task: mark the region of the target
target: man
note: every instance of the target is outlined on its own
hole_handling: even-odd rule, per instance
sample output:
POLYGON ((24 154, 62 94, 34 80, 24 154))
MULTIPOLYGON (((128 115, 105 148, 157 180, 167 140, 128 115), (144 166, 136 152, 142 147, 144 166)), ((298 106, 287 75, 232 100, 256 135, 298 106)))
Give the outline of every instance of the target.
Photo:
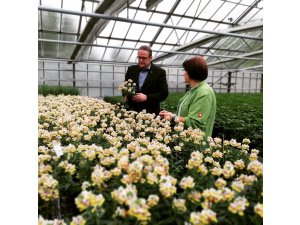
POLYGON ((129 109, 139 112, 145 109, 147 113, 154 113, 158 115, 160 111, 160 102, 166 99, 168 95, 168 86, 166 78, 166 71, 159 67, 152 64, 152 51, 150 47, 144 45, 139 48, 137 57, 138 61, 138 65, 134 65, 129 67, 125 75, 125 82, 129 79, 133 80, 134 83, 136 83, 136 94, 131 98, 125 97, 125 101, 128 101, 129 109))

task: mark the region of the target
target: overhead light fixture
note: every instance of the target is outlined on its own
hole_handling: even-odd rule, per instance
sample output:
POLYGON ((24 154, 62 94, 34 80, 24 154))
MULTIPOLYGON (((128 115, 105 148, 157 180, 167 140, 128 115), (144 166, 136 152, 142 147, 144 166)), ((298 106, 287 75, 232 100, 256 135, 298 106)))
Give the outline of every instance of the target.
POLYGON ((162 0, 147 0, 146 3, 146 7, 147 11, 151 10, 152 9, 158 5, 162 0))

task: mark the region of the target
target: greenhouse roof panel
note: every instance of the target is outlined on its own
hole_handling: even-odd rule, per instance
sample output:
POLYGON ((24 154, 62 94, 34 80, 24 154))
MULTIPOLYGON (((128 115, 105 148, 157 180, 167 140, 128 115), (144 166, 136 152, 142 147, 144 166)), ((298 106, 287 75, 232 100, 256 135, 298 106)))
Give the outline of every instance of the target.
POLYGON ((152 1, 154 5, 146 7, 147 0, 39 0, 38 28, 39 44, 39 58, 56 59, 62 59, 70 62, 90 61, 102 63, 109 62, 135 64, 136 60, 137 48, 143 44, 152 46, 154 59, 154 63, 164 66, 171 65, 180 67, 185 59, 198 54, 202 55, 206 58, 208 63, 216 63, 214 67, 230 69, 241 69, 249 67, 261 69, 263 62, 250 54, 259 51, 262 56, 263 42, 263 5, 261 0, 164 0, 152 1))

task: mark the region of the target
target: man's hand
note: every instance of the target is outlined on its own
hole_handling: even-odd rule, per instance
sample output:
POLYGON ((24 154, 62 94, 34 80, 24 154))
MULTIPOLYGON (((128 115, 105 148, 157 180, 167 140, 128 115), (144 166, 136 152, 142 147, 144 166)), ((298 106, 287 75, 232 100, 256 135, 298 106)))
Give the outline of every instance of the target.
POLYGON ((138 93, 132 97, 132 101, 137 102, 143 102, 147 100, 147 95, 146 95, 142 93, 138 93))

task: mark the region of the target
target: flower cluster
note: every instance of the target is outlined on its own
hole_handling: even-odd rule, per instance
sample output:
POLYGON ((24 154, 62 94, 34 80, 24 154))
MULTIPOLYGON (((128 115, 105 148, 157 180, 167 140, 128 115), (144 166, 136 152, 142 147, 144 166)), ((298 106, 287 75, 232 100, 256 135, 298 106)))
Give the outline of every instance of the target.
POLYGON ((136 113, 99 100, 81 96, 39 96, 38 164, 39 206, 39 224, 64 224, 69 223, 73 225, 96 224, 156 224, 168 218, 175 218, 183 224, 239 224, 245 221, 253 221, 255 225, 262 224, 263 210, 262 182, 263 176, 263 165, 258 159, 258 150, 249 148, 250 139, 245 138, 241 144, 233 139, 229 141, 218 138, 211 138, 207 141, 203 140, 204 133, 198 129, 185 128, 181 122, 173 128, 169 121, 163 120, 159 117, 144 112, 136 113), (56 215, 58 210, 64 219, 59 221, 50 215, 56 215), (74 201, 78 210, 74 210, 74 201))
POLYGON ((190 216, 190 222, 194 225, 208 225, 212 223, 213 222, 217 222, 217 220, 216 213, 213 211, 209 209, 205 209, 200 212, 192 212, 190 216))
MULTIPOLYGON (((64 221, 64 220, 55 219, 53 220, 44 219, 42 216, 39 216, 38 221, 38 225, 67 225, 64 221)), ((82 225, 84 225, 83 223, 82 225)))
POLYGON ((177 189, 175 185, 177 183, 177 179, 171 176, 161 176, 161 178, 159 182, 159 189, 162 195, 166 198, 173 196, 176 192, 177 189))
POLYGON ((134 83, 131 79, 127 79, 129 80, 125 81, 119 85, 118 89, 122 94, 124 96, 131 97, 135 95, 136 89, 136 83, 134 83))
POLYGON ((57 189, 58 181, 53 178, 52 175, 45 173, 38 179, 38 191, 39 195, 43 200, 48 201, 56 199, 59 197, 59 193, 57 189))
POLYGON ((103 204, 105 200, 102 194, 96 195, 89 191, 83 190, 80 194, 75 200, 76 205, 79 210, 79 211, 83 211, 90 207, 92 210, 92 211, 96 209, 97 207, 101 207, 103 204))
MULTIPOLYGON (((121 214, 117 212, 114 214, 121 216, 125 216, 127 211, 129 216, 133 216, 134 217, 139 221, 145 223, 149 220, 151 215, 149 211, 149 207, 156 205, 158 201, 157 196, 151 196, 147 201, 143 198, 138 198, 137 195, 137 191, 135 186, 133 185, 129 185, 124 188, 125 187, 120 187, 112 192, 111 193, 112 198, 116 201, 121 205, 126 205, 129 209, 123 214, 122 212, 121 214)), ((119 212, 121 208, 118 208, 119 212)))
POLYGON ((245 215, 244 214, 245 209, 249 206, 249 204, 248 200, 243 197, 238 197, 233 201, 235 202, 230 203, 229 207, 228 208, 230 212, 231 210, 231 212, 236 214, 236 213, 240 215, 241 216, 245 215))

